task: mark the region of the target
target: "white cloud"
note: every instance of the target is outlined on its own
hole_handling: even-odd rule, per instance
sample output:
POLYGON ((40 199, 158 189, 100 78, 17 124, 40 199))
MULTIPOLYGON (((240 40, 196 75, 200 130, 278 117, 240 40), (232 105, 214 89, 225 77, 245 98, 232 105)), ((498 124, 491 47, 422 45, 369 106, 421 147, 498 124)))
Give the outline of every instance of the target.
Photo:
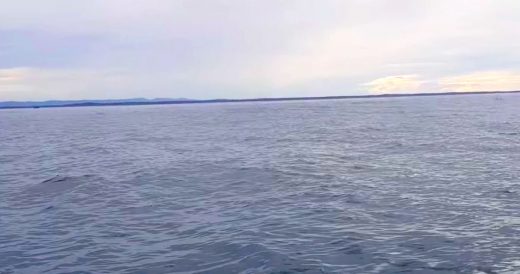
POLYGON ((12 68, 10 69, 0 69, 0 92, 1 96, 13 100, 26 100, 32 98, 40 100, 49 99, 80 99, 82 94, 88 94, 97 97, 109 97, 110 92, 119 92, 121 87, 120 84, 128 81, 116 72, 112 71, 53 69, 19 68, 12 68), (42 91, 47 90, 52 91, 52 96, 41 96, 42 91))
POLYGON ((396 76, 389 76, 376 79, 367 83, 363 84, 371 93, 379 94, 392 93, 409 93, 424 92, 427 82, 423 80, 417 75, 398 75, 396 76))
POLYGON ((382 77, 361 85, 370 92, 376 94, 393 93, 407 93, 430 92, 465 92, 488 91, 513 91, 520 90, 520 71, 481 71, 477 72, 439 78, 425 79, 419 75, 402 75, 382 77))
POLYGON ((207 76, 194 73, 184 74, 177 71, 161 70, 153 70, 149 72, 124 68, 105 68, 101 69, 91 68, 72 69, 32 68, 11 68, 7 69, 0 69, 0 98, 6 98, 6 100, 36 100, 59 99, 87 99, 94 98, 105 99, 116 98, 145 97, 149 98, 162 97, 175 98, 179 97, 199 99, 208 98, 220 98, 223 92, 229 92, 237 94, 229 98, 237 98, 260 97, 261 93, 256 89, 243 90, 235 84, 207 76))
POLYGON ((448 91, 462 92, 479 91, 507 91, 520 90, 520 71, 484 71, 482 72, 478 72, 462 75, 447 77, 440 79, 439 83, 441 87, 441 90, 448 91))

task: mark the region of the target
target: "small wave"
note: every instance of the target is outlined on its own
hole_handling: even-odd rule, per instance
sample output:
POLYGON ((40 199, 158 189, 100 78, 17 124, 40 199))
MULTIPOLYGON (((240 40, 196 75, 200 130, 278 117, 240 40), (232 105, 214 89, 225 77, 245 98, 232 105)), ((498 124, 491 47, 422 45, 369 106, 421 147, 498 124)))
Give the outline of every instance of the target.
POLYGON ((66 191, 88 182, 97 177, 93 175, 69 176, 64 176, 58 175, 54 177, 46 180, 45 180, 38 184, 30 187, 25 192, 31 192, 35 193, 37 192, 43 194, 47 193, 50 194, 55 194, 66 191))
POLYGON ((57 198, 63 196, 68 193, 73 191, 83 185, 104 182, 103 178, 94 175, 86 174, 88 175, 72 176, 66 176, 58 175, 31 186, 27 187, 17 194, 11 197, 15 204, 21 203, 22 204, 26 203, 34 205, 37 204, 44 204, 44 211, 53 209, 54 205, 49 205, 48 203, 52 202, 57 198))

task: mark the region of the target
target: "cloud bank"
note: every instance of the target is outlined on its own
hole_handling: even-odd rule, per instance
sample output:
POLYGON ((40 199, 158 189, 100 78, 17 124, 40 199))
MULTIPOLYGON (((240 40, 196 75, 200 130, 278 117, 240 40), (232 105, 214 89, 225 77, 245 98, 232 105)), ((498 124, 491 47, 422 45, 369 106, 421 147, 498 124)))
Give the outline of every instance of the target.
POLYGON ((61 0, 36 1, 26 0, 12 1, 0 0, 0 100, 30 100, 146 97, 231 98, 344 95, 375 93, 504 90, 520 89, 520 2, 515 0, 429 1, 394 0, 254 1, 195 0, 190 1, 150 0, 95 0, 84 2, 61 0))

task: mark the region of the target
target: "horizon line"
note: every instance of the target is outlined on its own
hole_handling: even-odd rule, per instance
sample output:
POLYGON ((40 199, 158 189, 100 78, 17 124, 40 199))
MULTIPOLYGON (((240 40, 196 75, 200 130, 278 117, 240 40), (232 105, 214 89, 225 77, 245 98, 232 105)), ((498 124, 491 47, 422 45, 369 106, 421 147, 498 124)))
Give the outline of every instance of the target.
POLYGON ((0 109, 15 109, 38 108, 78 107, 99 106, 114 106, 137 105, 156 105, 179 104, 199 104, 222 103, 257 102, 292 101, 328 100, 355 99, 362 99, 402 97, 435 96, 467 95, 490 94, 503 94, 520 93, 520 90, 514 90, 510 91, 483 91, 461 92, 439 92, 417 93, 396 93, 365 95, 348 95, 326 96, 288 97, 268 97, 256 98, 234 99, 196 99, 178 98, 174 99, 162 98, 138 98, 116 99, 80 99, 62 100, 30 101, 0 101, 0 103, 26 103, 26 105, 0 106, 0 109), (63 104, 44 104, 50 102, 63 102, 63 104), (139 99, 143 101, 130 101, 139 99), (107 102, 99 102, 101 101, 109 101, 107 102), (74 103, 78 101, 82 102, 74 103))

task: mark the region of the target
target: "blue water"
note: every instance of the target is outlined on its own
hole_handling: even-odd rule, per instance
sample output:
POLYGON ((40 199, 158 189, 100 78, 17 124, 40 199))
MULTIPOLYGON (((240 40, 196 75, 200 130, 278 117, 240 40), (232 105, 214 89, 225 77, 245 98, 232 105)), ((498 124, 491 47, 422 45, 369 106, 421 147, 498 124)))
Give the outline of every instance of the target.
POLYGON ((322 101, 188 105, 1 110, 0 115, 0 273, 391 273, 520 273, 520 95, 469 95, 452 96, 322 101))

